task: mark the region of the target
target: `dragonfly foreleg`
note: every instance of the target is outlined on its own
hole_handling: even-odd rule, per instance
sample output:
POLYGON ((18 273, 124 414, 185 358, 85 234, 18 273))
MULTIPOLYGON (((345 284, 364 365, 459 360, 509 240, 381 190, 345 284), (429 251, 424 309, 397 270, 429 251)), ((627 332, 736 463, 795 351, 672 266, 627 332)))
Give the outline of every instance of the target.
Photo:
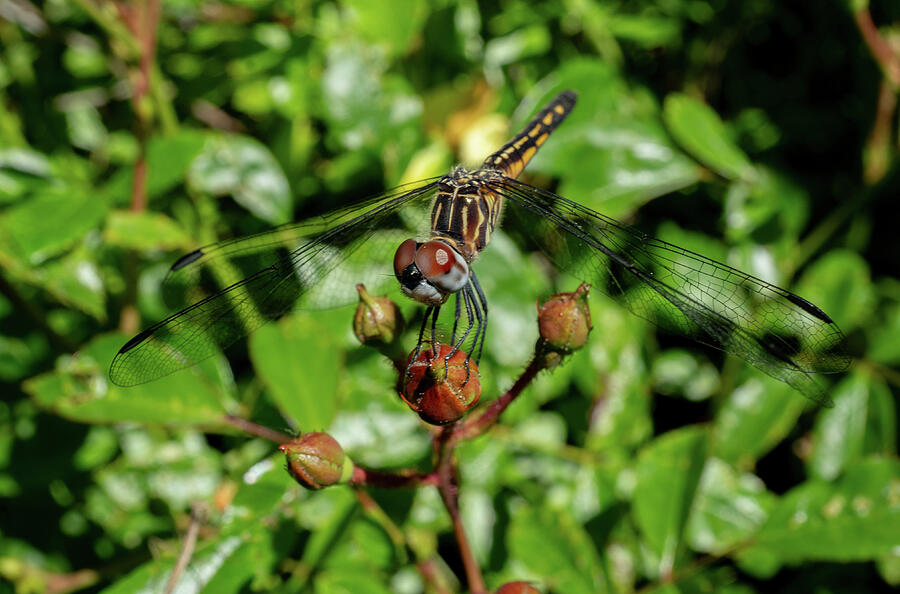
MULTIPOLYGON (((473 308, 478 309, 468 288, 466 287, 457 293, 458 299, 461 297, 466 310, 467 326, 459 341, 454 343, 452 348, 445 356, 445 363, 449 363, 450 358, 458 352, 468 337, 475 323, 475 317, 473 313, 473 308)), ((457 310, 457 320, 454 321, 454 327, 456 326, 460 314, 457 310)))
MULTIPOLYGON (((471 270, 470 275, 470 284, 474 289, 474 291, 477 296, 481 314, 478 318, 479 327, 476 333, 477 351, 476 360, 476 364, 480 364, 480 359, 483 349, 483 344, 485 339, 488 321, 488 309, 487 300, 475 273, 471 270)), ((480 310, 476 303, 476 311, 480 310)))
POLYGON ((425 331, 428 325, 429 316, 431 316, 433 312, 436 319, 436 314, 435 309, 440 309, 433 306, 430 306, 426 308, 415 348, 409 360, 405 371, 405 375, 407 378, 411 377, 411 368, 413 363, 417 360, 422 348, 425 331))
POLYGON ((456 343, 456 335, 458 324, 461 314, 461 299, 460 292, 457 292, 455 296, 455 311, 453 327, 450 340, 451 344, 456 343))

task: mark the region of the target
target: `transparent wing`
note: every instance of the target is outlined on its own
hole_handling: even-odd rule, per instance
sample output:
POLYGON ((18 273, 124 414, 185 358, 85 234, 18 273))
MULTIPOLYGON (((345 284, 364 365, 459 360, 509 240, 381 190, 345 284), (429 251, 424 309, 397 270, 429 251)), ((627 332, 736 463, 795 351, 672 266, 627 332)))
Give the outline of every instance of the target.
POLYGON ((559 269, 569 272, 603 290, 636 314, 663 328, 737 355, 773 377, 789 384, 811 399, 828 406, 832 403, 810 374, 842 371, 848 367, 850 360, 843 350, 843 334, 827 314, 808 301, 788 291, 701 255, 654 238, 615 220, 555 194, 508 178, 491 185, 493 191, 509 199, 505 217, 519 219, 537 245, 559 269))
POLYGON ((148 382, 197 363, 219 352, 268 321, 276 319, 293 309, 313 309, 343 305, 356 299, 355 284, 364 283, 374 292, 393 279, 392 267, 393 253, 402 241, 412 234, 427 235, 429 208, 437 186, 433 179, 392 190, 363 202, 308 222, 284 226, 252 236, 226 241, 199 249, 184 256, 174 263, 165 282, 167 294, 181 294, 194 303, 137 335, 122 347, 110 366, 110 378, 115 384, 127 386, 148 382))

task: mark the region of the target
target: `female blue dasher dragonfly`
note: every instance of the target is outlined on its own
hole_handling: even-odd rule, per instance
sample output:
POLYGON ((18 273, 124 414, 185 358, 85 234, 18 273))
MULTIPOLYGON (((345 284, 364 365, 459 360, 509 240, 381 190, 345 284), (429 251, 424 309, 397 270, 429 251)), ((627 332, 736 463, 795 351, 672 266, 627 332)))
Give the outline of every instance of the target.
POLYGON ((245 238, 229 240, 193 251, 174 262, 165 283, 200 291, 195 303, 141 332, 122 347, 109 368, 112 381, 125 386, 147 382, 193 365, 221 351, 261 325, 292 310, 331 307, 354 301, 357 283, 378 284, 387 279, 399 281, 403 293, 427 306, 418 341, 420 347, 429 322, 433 330, 442 304, 456 294, 453 342, 462 310, 469 322, 455 348, 468 339, 479 355, 487 323, 487 301, 472 267, 503 217, 526 230, 530 241, 558 268, 596 286, 636 314, 666 329, 734 354, 820 403, 831 403, 811 374, 844 371, 850 360, 842 351, 843 333, 824 311, 797 295, 714 260, 657 239, 563 197, 516 179, 541 145, 575 106, 575 93, 564 90, 544 108, 513 139, 472 172, 458 166, 447 175, 403 186, 309 222, 289 225, 245 238))

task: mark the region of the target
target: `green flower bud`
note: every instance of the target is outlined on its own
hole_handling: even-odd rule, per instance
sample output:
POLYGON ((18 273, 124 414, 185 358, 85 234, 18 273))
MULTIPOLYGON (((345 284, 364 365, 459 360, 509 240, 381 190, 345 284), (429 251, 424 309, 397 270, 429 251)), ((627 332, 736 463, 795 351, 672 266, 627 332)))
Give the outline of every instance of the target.
POLYGON ((354 316, 353 325, 354 333, 362 344, 373 343, 391 344, 398 335, 402 333, 404 326, 403 316, 398 307, 392 300, 386 297, 374 297, 368 293, 363 284, 358 284, 357 288, 359 295, 359 302, 354 316))
POLYGON ((304 487, 315 490, 336 484, 347 482, 352 474, 353 464, 345 454, 339 443, 329 434, 322 432, 311 432, 299 436, 278 448, 286 454, 288 471, 295 480, 304 487))

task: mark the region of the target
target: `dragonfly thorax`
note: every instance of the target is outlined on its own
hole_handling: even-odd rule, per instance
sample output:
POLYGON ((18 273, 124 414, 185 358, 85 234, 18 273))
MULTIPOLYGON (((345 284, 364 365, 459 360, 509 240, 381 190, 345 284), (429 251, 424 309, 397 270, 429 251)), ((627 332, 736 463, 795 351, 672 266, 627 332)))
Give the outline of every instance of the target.
POLYGON ((394 258, 394 271, 404 294, 413 299, 427 305, 434 306, 442 305, 450 295, 462 289, 469 281, 469 267, 462 255, 448 243, 439 239, 435 239, 422 243, 412 239, 408 239, 399 246, 394 258))

